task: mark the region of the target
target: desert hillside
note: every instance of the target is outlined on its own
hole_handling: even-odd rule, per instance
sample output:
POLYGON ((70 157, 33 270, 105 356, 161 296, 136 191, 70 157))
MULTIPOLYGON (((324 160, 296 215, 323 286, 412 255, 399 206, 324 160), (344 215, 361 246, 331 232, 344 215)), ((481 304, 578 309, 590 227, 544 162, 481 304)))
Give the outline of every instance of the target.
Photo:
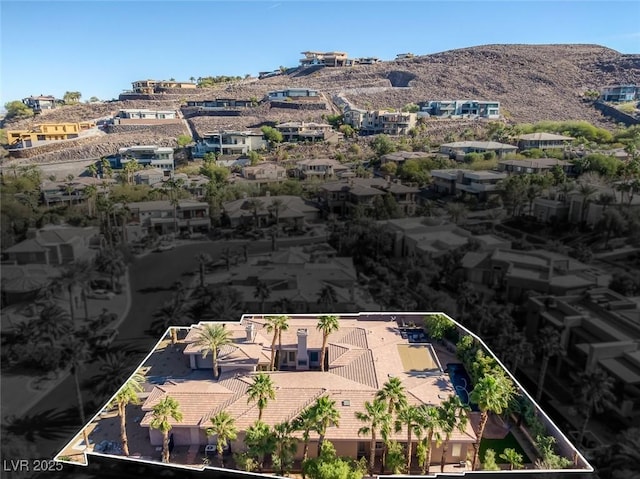
MULTIPOLYGON (((24 128, 43 121, 75 121, 95 119, 113 114, 122 108, 177 109, 186 99, 212 99, 216 98, 261 99, 270 90, 292 87, 320 89, 326 102, 326 110, 296 110, 270 107, 266 104, 248 109, 238 117, 194 117, 189 122, 194 133, 199 134, 211 129, 224 128, 251 128, 267 122, 294 121, 321 121, 323 116, 338 111, 333 101, 339 96, 359 108, 400 108, 408 103, 439 99, 472 99, 500 101, 503 113, 508 121, 519 123, 543 120, 586 120, 598 126, 612 128, 616 125, 582 98, 584 92, 619 83, 640 84, 640 54, 626 55, 598 45, 486 45, 447 51, 405 60, 342 68, 323 68, 304 71, 291 69, 288 74, 260 80, 251 79, 175 95, 155 95, 153 100, 117 101, 98 104, 70 106, 46 112, 33 119, 5 123, 4 128, 24 128)), ((106 143, 103 152, 120 143, 115 133, 94 141, 106 143)), ((164 138, 155 131, 151 137, 138 139, 166 143, 176 138, 164 138)))

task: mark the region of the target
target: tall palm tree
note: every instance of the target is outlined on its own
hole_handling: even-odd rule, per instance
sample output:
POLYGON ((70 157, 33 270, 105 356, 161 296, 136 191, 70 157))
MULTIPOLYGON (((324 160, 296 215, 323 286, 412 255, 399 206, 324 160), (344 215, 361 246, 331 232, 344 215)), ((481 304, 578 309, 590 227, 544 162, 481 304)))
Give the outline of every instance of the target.
POLYGON ((406 426, 407 430, 406 473, 411 475, 413 439, 413 434, 417 437, 421 436, 422 430, 420 423, 420 410, 415 406, 406 404, 398 411, 395 426, 395 431, 400 432, 403 426, 406 426))
POLYGON ((478 462, 480 443, 483 436, 490 412, 499 415, 508 407, 515 391, 513 384, 509 378, 502 373, 497 375, 487 375, 481 378, 475 385, 469 396, 470 401, 478 405, 481 412, 477 438, 474 447, 474 453, 472 465, 472 470, 476 469, 478 462))
POLYGON ((250 455, 254 457, 257 462, 258 471, 262 472, 265 455, 266 456, 273 453, 276 449, 276 440, 270 426, 259 420, 247 429, 245 439, 245 443, 248 447, 250 455))
POLYGON ((543 388, 549 362, 551 357, 556 356, 562 352, 563 348, 561 342, 561 337, 559 331, 552 326, 548 325, 539 330, 539 332, 537 345, 542 355, 542 360, 537 384, 539 385, 536 394, 536 402, 539 403, 542 397, 543 388))
POLYGON ((442 455, 440 467, 442 473, 444 470, 448 448, 453 432, 456 430, 464 432, 468 423, 468 418, 467 413, 470 408, 462 403, 458 395, 454 394, 444 401, 438 409, 440 416, 440 426, 444 436, 442 455))
POLYGON ((73 324, 68 313, 61 307, 53 302, 45 306, 39 314, 38 328, 33 328, 36 337, 47 342, 52 345, 56 345, 59 340, 67 336, 73 329, 73 324))
POLYGON ((129 456, 128 438, 126 428, 126 406, 130 404, 140 404, 140 400, 138 394, 143 391, 142 383, 144 379, 140 374, 136 373, 125 384, 118 392, 111 403, 116 405, 118 410, 118 415, 120 419, 120 427, 122 447, 124 455, 129 456))
POLYGON ((264 313, 265 311, 265 302, 270 297, 271 291, 267 283, 263 282, 265 281, 258 280, 255 287, 254 294, 254 298, 259 299, 261 306, 261 312, 264 313))
POLYGON ((132 358, 130 352, 119 350, 111 350, 97 357, 97 360, 99 372, 91 378, 92 389, 97 399, 104 397, 109 398, 113 395, 114 384, 124 384, 131 374, 131 360, 132 358))
POLYGON ((290 317, 287 315, 277 315, 278 343, 278 352, 279 350, 278 359, 278 369, 281 368, 284 355, 282 348, 282 332, 289 330, 289 323, 290 317))
POLYGON ((597 187, 587 183, 579 183, 577 192, 582 196, 581 211, 581 223, 585 224, 587 218, 588 210, 588 206, 591 202, 596 193, 599 191, 597 187))
POLYGON ((318 422, 315 415, 315 409, 312 407, 308 407, 301 412, 293 421, 293 426, 296 431, 302 432, 304 446, 303 451, 303 463, 308 457, 308 450, 310 438, 310 431, 317 431, 317 426, 318 422))
POLYGON ((584 415, 584 421, 580 429, 580 433, 577 442, 578 446, 581 446, 590 419, 593 413, 602 413, 606 408, 610 408, 617 398, 613 393, 614 381, 601 367, 588 372, 581 372, 576 375, 575 381, 579 394, 577 401, 580 410, 584 415))
POLYGON ((234 417, 227 411, 222 410, 210 419, 212 426, 206 429, 206 436, 216 436, 216 448, 221 467, 224 467, 224 451, 228 444, 229 440, 236 440, 238 432, 235 423, 234 417))
POLYGON ((358 436, 369 434, 371 437, 371 441, 369 444, 369 473, 373 475, 373 470, 375 466, 376 454, 376 440, 379 431, 388 426, 390 419, 388 412, 388 406, 386 402, 380 398, 376 398, 371 402, 366 400, 364 404, 365 411, 355 411, 356 419, 366 424, 358 430, 358 436))
POLYGON ((339 317, 334 315, 322 315, 318 317, 318 322, 316 328, 321 331, 323 335, 321 355, 320 359, 321 371, 324 372, 326 352, 327 345, 328 339, 331 334, 339 329, 339 317))
POLYGON ((204 289, 205 283, 206 265, 212 261, 212 256, 207 253, 200 252, 195 256, 199 264, 199 275, 200 287, 204 289))
POLYGON ((247 390, 248 399, 246 403, 256 402, 259 411, 258 418, 259 423, 262 419, 263 411, 267 405, 269 400, 275 400, 275 388, 272 380, 270 376, 264 373, 259 373, 253 377, 253 382, 247 390))
POLYGON ((318 298, 317 303, 323 305, 323 309, 327 311, 333 311, 335 305, 338 301, 338 297, 336 292, 333 286, 327 284, 321 288, 318 294, 318 298))
POLYGON ((220 348, 225 345, 231 343, 230 331, 220 324, 207 324, 202 327, 196 339, 195 344, 203 349, 202 354, 203 360, 211 351, 213 362, 213 368, 214 378, 218 379, 218 353, 220 348))
POLYGON ((75 314, 76 306, 74 302, 75 297, 74 292, 79 285, 89 282, 93 268, 92 264, 89 261, 79 260, 67 265, 63 268, 61 274, 55 279, 61 287, 66 287, 69 301, 69 311, 72 323, 75 321, 75 314))
POLYGON ((276 343, 279 337, 279 333, 280 321, 278 316, 267 316, 265 319, 265 328, 268 333, 272 333, 271 351, 269 369, 272 372, 275 368, 275 361, 276 343))
POLYGON ((358 420, 366 424, 358 430, 358 435, 371 435, 370 445, 369 473, 373 474, 375 463, 376 441, 378 432, 387 425, 390 419, 388 413, 388 406, 385 401, 375 397, 372 402, 368 401, 364 402, 365 412, 358 411, 354 414, 358 420))
POLYGON ((336 401, 331 399, 329 396, 321 396, 316 401, 312 407, 313 412, 317 425, 316 429, 319 435, 317 455, 319 457, 326 433, 328 427, 332 425, 338 428, 339 424, 340 414, 336 407, 336 401))
POLYGON ((442 426, 441 428, 442 419, 440 413, 439 408, 429 405, 423 405, 418 408, 418 423, 420 427, 425 433, 425 435, 420 444, 425 451, 424 460, 421 465, 421 470, 423 475, 429 473, 429 468, 431 463, 432 451, 432 442, 435 438, 436 444, 440 444, 442 440, 441 432, 442 426))
POLYGON ((169 432, 173 427, 171 423, 172 421, 181 422, 183 417, 178 401, 169 396, 165 396, 152 408, 152 418, 150 424, 151 428, 160 430, 163 436, 162 457, 162 463, 168 463, 170 459, 169 444, 169 432))
MULTIPOLYGON (((405 388, 400 379, 396 377, 392 377, 385 382, 382 388, 377 392, 376 396, 388 403, 388 413, 391 421, 395 415, 407 405, 407 398, 405 392, 405 388)), ((386 440, 382 454, 381 468, 385 465, 387 450, 386 440)), ((384 471, 382 468, 381 470, 381 475, 384 471)))

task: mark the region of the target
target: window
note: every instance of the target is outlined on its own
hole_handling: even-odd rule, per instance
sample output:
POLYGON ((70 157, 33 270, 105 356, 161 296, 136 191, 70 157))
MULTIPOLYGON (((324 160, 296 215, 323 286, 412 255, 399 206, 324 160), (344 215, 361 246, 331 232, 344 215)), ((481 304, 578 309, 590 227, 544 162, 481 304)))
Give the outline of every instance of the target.
POLYGON ((459 444, 453 443, 451 449, 451 456, 454 457, 460 457, 461 453, 461 444, 459 444))
POLYGON ((286 354, 288 354, 287 362, 290 362, 295 363, 296 357, 296 352, 292 351, 290 351, 286 354))
POLYGON ((319 361, 319 352, 317 351, 310 351, 309 354, 309 359, 311 363, 314 363, 319 361))

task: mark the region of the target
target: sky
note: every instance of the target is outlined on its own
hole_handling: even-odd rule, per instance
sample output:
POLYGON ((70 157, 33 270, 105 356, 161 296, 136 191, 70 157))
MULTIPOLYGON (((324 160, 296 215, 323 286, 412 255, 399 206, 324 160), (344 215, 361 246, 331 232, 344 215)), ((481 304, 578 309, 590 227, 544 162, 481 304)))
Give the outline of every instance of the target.
POLYGON ((640 54, 640 4, 637 0, 609 1, 584 0, 422 1, 365 0, 343 1, 288 0, 218 1, 132 0, 22 1, 0 0, 0 105, 32 95, 53 95, 61 99, 66 91, 80 91, 84 101, 94 96, 104 100, 116 99, 120 92, 131 88, 131 82, 144 79, 188 81, 192 77, 251 74, 299 65, 302 50, 343 51, 351 58, 370 56, 392 61, 399 52, 420 55, 486 44, 526 44, 579 43, 598 44, 625 53, 640 54))

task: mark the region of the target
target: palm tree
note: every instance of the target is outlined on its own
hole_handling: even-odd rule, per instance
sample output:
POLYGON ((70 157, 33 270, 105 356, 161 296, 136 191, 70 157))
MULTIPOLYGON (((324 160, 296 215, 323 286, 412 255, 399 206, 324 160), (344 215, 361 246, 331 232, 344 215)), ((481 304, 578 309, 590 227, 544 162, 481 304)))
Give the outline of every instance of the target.
MULTIPOLYGON (((396 377, 392 377, 388 381, 384 383, 383 387, 377 392, 376 396, 380 399, 386 401, 388 404, 388 413, 391 421, 394 413, 396 414, 404 408, 407 404, 407 398, 405 392, 405 388, 400 379, 396 377)), ((387 449, 386 440, 382 455, 382 463, 381 467, 384 468, 386 457, 387 449)), ((384 471, 382 468, 381 475, 384 471)))
POLYGON ((217 324, 206 324, 199 333, 195 342, 196 345, 202 348, 202 356, 204 360, 210 351, 211 352, 213 361, 213 368, 214 378, 218 379, 218 353, 220 348, 225 345, 231 343, 230 332, 223 325, 217 324))
POLYGON ((588 372, 581 372, 576 375, 575 381, 579 394, 577 401, 580 410, 584 415, 584 419, 577 442, 578 446, 581 446, 590 418, 593 413, 602 413, 606 408, 610 408, 617 398, 613 393, 614 381, 601 367, 588 372))
POLYGON ((126 264, 123 256, 121 252, 111 248, 101 251, 97 257, 95 266, 96 270, 109 275, 111 282, 111 288, 114 292, 116 289, 116 279, 122 277, 126 272, 126 264))
POLYGON ((263 282, 265 281, 258 280, 255 287, 254 294, 254 298, 259 299, 261 306, 261 312, 264 313, 265 311, 265 302, 270 297, 271 291, 267 283, 263 282))
POLYGON ((570 181, 565 181, 559 185, 559 191, 561 194, 560 196, 563 203, 566 204, 568 200, 569 193, 571 193, 574 189, 575 191, 575 183, 570 181))
POLYGON ((212 261, 212 257, 207 253, 200 252, 195 256, 199 264, 199 273, 200 287, 204 289, 205 283, 206 265, 212 261))
POLYGON ((206 435, 209 436, 216 435, 216 446, 217 452, 220 462, 220 466, 224 468, 224 451, 229 441, 237 439, 237 429, 235 425, 235 420, 229 412, 223 410, 210 419, 212 426, 206 429, 206 435))
POLYGON ((113 400, 113 404, 117 406, 120 423, 121 439, 123 452, 125 456, 129 456, 128 440, 126 428, 126 406, 130 404, 139 404, 140 400, 138 394, 143 391, 142 385, 143 379, 141 375, 136 373, 117 393, 113 400))
POLYGON ((376 397, 372 402, 368 401, 364 402, 365 412, 358 411, 354 414, 358 420, 367 424, 358 430, 358 435, 371 435, 370 446, 369 473, 373 474, 375 462, 376 442, 378 431, 385 427, 388 423, 390 419, 388 413, 388 406, 385 401, 376 397))
POLYGON ((263 209, 264 205, 260 199, 256 198, 249 198, 245 204, 252 212, 254 220, 254 224, 255 228, 259 228, 259 221, 258 214, 261 209, 263 209))
POLYGON ((509 378, 503 374, 497 375, 487 375, 481 378, 475 385, 469 396, 470 401, 478 405, 481 412, 477 438, 474 447, 474 453, 472 465, 472 470, 475 470, 478 462, 479 449, 481 440, 483 436, 490 412, 499 415, 508 407, 514 392, 513 384, 509 378))
POLYGON ((322 332, 323 336, 322 347, 320 361, 321 371, 324 372, 326 351, 328 339, 330 334, 337 331, 339 328, 339 317, 334 315, 322 315, 318 317, 318 322, 316 328, 322 332))
POLYGON ((97 195, 98 191, 97 187, 94 185, 89 185, 83 189, 83 194, 87 201, 87 213, 89 217, 93 217, 93 211, 95 204, 95 199, 97 195))
POLYGON ((578 192, 582 196, 581 211, 581 223, 585 224, 587 217, 588 210, 588 206, 591 202, 594 196, 599 190, 594 186, 590 184, 586 183, 579 183, 578 192))
POLYGON ((312 406, 313 414, 317 424, 316 430, 319 435, 317 455, 319 457, 326 433, 327 428, 332 425, 336 427, 339 427, 340 412, 335 408, 336 402, 327 396, 321 396, 316 401, 314 405, 312 406))
POLYGON ((301 412, 293 421, 293 426, 296 431, 302 432, 303 442, 304 442, 303 457, 303 463, 308 457, 308 450, 310 438, 310 431, 317 431, 317 427, 318 421, 316 420, 315 409, 312 407, 308 407, 301 412))
POLYGON ((448 203, 446 209, 446 210, 450 217, 453 223, 458 224, 465 219, 468 213, 468 210, 464 204, 460 203, 448 203))
POLYGON ((282 332, 289 330, 289 323, 290 317, 286 315, 276 315, 277 319, 278 339, 278 369, 281 369, 284 354, 282 348, 282 332))
POLYGON ((151 428, 160 430, 163 436, 162 457, 162 463, 168 463, 170 459, 169 446, 169 432, 172 428, 171 421, 181 422, 183 417, 179 403, 173 398, 169 396, 165 396, 152 408, 152 418, 150 424, 151 428))
POLYGON ((99 372, 92 377, 90 382, 97 398, 109 398, 113 394, 114 384, 124 384, 131 374, 131 353, 121 350, 113 350, 105 353, 97 358, 99 365, 99 372))
MULTIPOLYGON (((617 449, 613 454, 611 465, 622 471, 626 470, 630 472, 640 470, 640 428, 636 427, 632 427, 622 432, 617 439, 617 449)), ((630 473, 627 477, 633 477, 630 473)))
POLYGON ((65 266, 60 274, 56 279, 58 285, 67 288, 69 303, 69 311, 72 323, 75 321, 75 310, 76 306, 74 303, 74 291, 78 285, 89 282, 93 267, 89 261, 83 261, 79 260, 65 266))
POLYGON ((73 330, 73 324, 68 313, 61 307, 54 303, 52 303, 45 306, 39 314, 38 326, 33 331, 38 339, 44 339, 52 345, 54 345, 62 338, 68 335, 73 330))
POLYGON ((287 421, 274 425, 273 434, 276 445, 275 450, 276 457, 278 458, 279 467, 281 476, 285 476, 293 461, 297 448, 297 439, 293 437, 292 433, 295 431, 293 424, 287 421))
POLYGON ((440 413, 439 408, 429 405, 424 405, 418 408, 418 422, 419 426, 425 433, 425 437, 422 439, 421 444, 422 448, 426 449, 423 462, 421 465, 421 470, 423 475, 428 473, 431 461, 432 453, 432 441, 436 439, 436 444, 440 444, 442 440, 441 433, 440 434, 442 419, 440 413))
POLYGON ((177 325, 181 325, 185 320, 187 312, 184 302, 168 301, 162 307, 153 313, 154 320, 149 327, 152 332, 163 333, 168 329, 170 333, 172 346, 177 343, 177 325))
POLYGON ((538 387, 536 395, 536 402, 539 403, 542 397, 543 387, 546 374, 550 358, 559 354, 563 350, 560 333, 553 326, 547 325, 540 330, 538 337, 538 347, 542 354, 542 360, 538 380, 538 387))
POLYGON ((511 448, 507 448, 498 456, 507 461, 510 465, 509 470, 519 469, 523 469, 523 459, 522 455, 518 453, 515 449, 511 448))
POLYGON ((248 399, 246 403, 256 402, 259 410, 258 419, 259 423, 262 419, 263 409, 267 406, 269 400, 275 400, 275 388, 270 376, 264 373, 259 373, 253 377, 253 382, 247 390, 248 399))
POLYGON ((92 353, 87 342, 77 336, 66 336, 64 343, 60 346, 63 350, 63 362, 70 367, 74 380, 78 405, 78 411, 83 428, 82 430, 84 442, 87 450, 89 446, 89 440, 86 428, 86 418, 80 382, 79 372, 84 367, 86 362, 90 360, 92 353))
POLYGON ((396 432, 400 432, 404 424, 407 428, 407 447, 406 470, 407 474, 411 474, 413 438, 412 437, 414 433, 418 437, 421 435, 422 431, 420 424, 420 412, 418 408, 412 405, 406 404, 398 411, 395 427, 396 432))
POLYGON ((274 306, 276 310, 282 313, 293 313, 294 311, 294 306, 292 300, 287 297, 283 297, 274 302, 274 306))
POLYGON ((462 403, 458 395, 454 394, 444 401, 438 409, 441 421, 440 425, 445 437, 443 442, 443 446, 441 462, 441 474, 444 470, 448 448, 452 434, 456 430, 464 432, 468 423, 467 412, 470 408, 462 403))
POLYGON ((279 216, 282 211, 286 209, 286 205, 281 198, 273 198, 269 207, 268 206, 268 211, 273 215, 275 219, 275 224, 277 228, 279 225, 279 216))
POLYGON ((323 309, 327 311, 333 311, 334 306, 338 301, 337 294, 333 286, 327 284, 319 291, 317 303, 323 305, 323 309))
POLYGON ((258 467, 258 471, 262 472, 263 465, 265 456, 273 453, 276 449, 276 439, 270 427, 266 424, 259 420, 246 430, 245 443, 248 447, 249 453, 256 459, 258 467))
POLYGON ((279 329, 280 321, 278 316, 267 316, 265 319, 265 328, 267 332, 273 334, 271 345, 271 354, 270 359, 269 370, 272 371, 275 369, 275 359, 276 343, 278 339, 279 335, 279 329))

